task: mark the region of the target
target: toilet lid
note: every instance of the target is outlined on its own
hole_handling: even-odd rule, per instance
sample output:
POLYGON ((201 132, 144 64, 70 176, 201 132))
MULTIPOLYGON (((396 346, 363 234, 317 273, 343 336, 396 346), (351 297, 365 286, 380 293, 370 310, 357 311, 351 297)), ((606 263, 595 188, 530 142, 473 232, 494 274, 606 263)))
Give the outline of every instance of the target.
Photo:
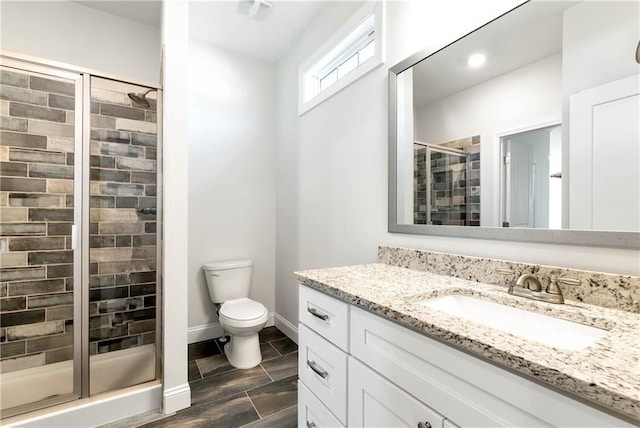
POLYGON ((237 320, 248 320, 258 318, 264 315, 267 311, 265 307, 260 303, 247 298, 241 298, 225 302, 220 309, 219 313, 224 317, 237 320))

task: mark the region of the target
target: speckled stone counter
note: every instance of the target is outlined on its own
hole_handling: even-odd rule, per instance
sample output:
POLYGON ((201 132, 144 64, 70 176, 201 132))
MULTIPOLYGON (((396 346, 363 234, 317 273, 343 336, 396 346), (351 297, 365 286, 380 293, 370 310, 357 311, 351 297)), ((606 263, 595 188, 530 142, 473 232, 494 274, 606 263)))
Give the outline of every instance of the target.
POLYGON ((456 346, 522 374, 618 412, 640 423, 640 315, 629 312, 571 301, 561 305, 539 302, 509 295, 503 286, 485 284, 448 276, 383 264, 372 264, 295 272, 297 279, 307 286, 319 290, 456 346), (580 351, 561 350, 471 322, 416 304, 420 301, 451 294, 463 294, 609 330, 608 334, 590 346, 580 351))
POLYGON ((548 284, 551 276, 569 277, 581 281, 580 286, 574 286, 559 284, 566 299, 614 309, 618 309, 640 314, 640 277, 606 273, 511 261, 398 247, 380 246, 378 252, 378 261, 388 265, 402 267, 470 280, 471 281, 505 286, 518 275, 524 273, 532 273, 544 284, 548 284))

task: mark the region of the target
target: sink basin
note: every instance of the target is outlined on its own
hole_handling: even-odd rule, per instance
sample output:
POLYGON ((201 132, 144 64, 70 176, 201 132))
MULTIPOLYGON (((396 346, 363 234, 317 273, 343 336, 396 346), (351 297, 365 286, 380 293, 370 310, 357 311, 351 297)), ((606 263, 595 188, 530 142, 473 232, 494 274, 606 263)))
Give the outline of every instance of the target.
POLYGON ((562 349, 573 351, 581 350, 589 346, 602 337, 607 334, 607 330, 589 326, 508 306, 472 297, 461 295, 449 295, 441 297, 417 302, 422 306, 433 309, 473 322, 547 345, 562 349))

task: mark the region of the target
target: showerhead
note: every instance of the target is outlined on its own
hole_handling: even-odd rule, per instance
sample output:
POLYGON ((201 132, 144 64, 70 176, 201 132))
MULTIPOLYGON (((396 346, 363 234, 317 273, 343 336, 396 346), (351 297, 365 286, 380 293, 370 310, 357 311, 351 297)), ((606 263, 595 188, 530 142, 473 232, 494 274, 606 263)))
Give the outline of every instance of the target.
POLYGON ((154 91, 157 89, 150 89, 143 93, 128 93, 129 98, 135 103, 146 108, 149 108, 150 106, 149 100, 146 97, 147 94, 152 91, 154 91))

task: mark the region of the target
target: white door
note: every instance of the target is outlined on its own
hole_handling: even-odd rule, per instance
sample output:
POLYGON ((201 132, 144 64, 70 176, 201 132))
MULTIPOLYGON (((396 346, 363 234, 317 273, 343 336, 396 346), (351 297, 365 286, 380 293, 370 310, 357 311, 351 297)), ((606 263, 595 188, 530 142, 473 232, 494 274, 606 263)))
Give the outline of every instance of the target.
POLYGON ((570 167, 569 171, 570 229, 580 229, 632 231, 640 231, 640 74, 573 94, 570 99, 570 167))
POLYGON ((525 143, 521 143, 508 137, 504 143, 505 160, 504 164, 506 181, 505 184, 504 205, 505 209, 504 221, 507 222, 509 227, 534 227, 535 221, 534 215, 535 209, 534 175, 535 171, 533 151, 531 146, 525 143))
POLYGON ((404 427, 442 427, 444 418, 430 408, 364 365, 351 356, 349 360, 348 427, 393 427, 397 428, 404 427))

